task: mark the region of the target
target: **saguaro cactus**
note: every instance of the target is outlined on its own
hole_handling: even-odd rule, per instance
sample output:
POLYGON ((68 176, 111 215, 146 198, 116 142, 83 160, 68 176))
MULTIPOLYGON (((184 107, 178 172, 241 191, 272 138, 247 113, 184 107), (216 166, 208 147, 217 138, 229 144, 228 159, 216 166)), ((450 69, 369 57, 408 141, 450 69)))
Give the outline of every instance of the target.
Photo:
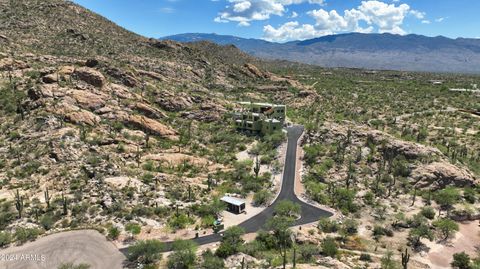
POLYGON ((63 211, 63 215, 67 215, 68 213, 68 203, 67 199, 64 195, 64 193, 62 193, 62 199, 63 211))
POLYGON ((19 218, 22 218, 22 215, 24 207, 23 196, 21 196, 18 189, 15 195, 15 206, 18 212, 19 218))
POLYGON ((254 168, 254 171, 256 179, 258 179, 259 174, 260 170, 260 163, 258 157, 257 155, 254 168))
POLYGON ((47 188, 44 192, 44 196, 46 204, 47 204, 47 208, 50 208, 50 200, 51 198, 49 194, 49 190, 47 188))
POLYGON ((401 254, 402 258, 402 265, 403 269, 407 269, 408 267, 408 263, 410 259, 410 254, 408 253, 408 249, 406 248, 404 253, 401 254))

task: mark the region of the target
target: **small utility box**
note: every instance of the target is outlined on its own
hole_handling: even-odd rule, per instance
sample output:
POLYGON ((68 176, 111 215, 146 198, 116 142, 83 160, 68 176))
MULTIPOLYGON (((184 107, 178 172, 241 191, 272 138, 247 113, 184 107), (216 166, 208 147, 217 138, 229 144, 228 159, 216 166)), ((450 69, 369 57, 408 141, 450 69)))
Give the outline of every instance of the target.
POLYGON ((227 211, 237 214, 241 214, 241 213, 245 212, 245 201, 233 197, 227 196, 225 196, 220 199, 227 205, 227 211))

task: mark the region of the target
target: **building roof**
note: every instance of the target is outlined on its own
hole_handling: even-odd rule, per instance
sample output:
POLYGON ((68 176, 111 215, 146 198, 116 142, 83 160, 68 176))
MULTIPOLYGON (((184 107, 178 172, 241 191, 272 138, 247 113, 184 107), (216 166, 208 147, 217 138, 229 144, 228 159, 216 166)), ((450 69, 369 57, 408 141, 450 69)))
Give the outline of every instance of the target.
POLYGON ((278 123, 280 123, 280 121, 276 119, 266 119, 263 121, 267 122, 278 123))
POLYGON ((246 101, 248 102, 238 102, 239 104, 244 105, 246 105, 261 106, 266 107, 287 107, 284 105, 275 104, 267 103, 254 103, 250 102, 246 101))
POLYGON ((236 206, 241 206, 239 205, 245 204, 245 201, 232 197, 228 196, 225 196, 220 199, 220 200, 227 203, 232 204, 236 206))

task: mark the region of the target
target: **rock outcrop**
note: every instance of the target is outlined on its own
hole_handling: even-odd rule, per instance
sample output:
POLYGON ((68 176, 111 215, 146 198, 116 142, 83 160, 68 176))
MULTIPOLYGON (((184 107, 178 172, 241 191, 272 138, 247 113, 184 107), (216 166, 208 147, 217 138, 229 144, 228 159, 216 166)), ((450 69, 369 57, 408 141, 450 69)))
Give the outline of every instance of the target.
POLYGON ((48 110, 53 113, 62 116, 67 120, 73 123, 77 124, 94 126, 100 122, 100 117, 89 111, 80 108, 74 105, 70 104, 66 102, 62 102, 54 107, 49 107, 48 110))
POLYGON ((102 73, 94 69, 86 67, 82 67, 75 69, 75 70, 73 74, 76 78, 96 87, 103 87, 106 81, 106 80, 102 73))
POLYGON ((172 140, 177 140, 179 139, 176 131, 169 127, 153 119, 143 116, 135 115, 131 115, 123 119, 125 124, 141 130, 146 132, 150 132, 151 134, 155 135, 172 140))
POLYGON ((470 171, 464 168, 458 167, 445 161, 440 161, 418 166, 417 168, 413 170, 411 176, 416 182, 419 187, 425 187, 430 186, 436 188, 442 188, 448 185, 454 185, 458 187, 462 187, 469 186, 478 182, 470 171))

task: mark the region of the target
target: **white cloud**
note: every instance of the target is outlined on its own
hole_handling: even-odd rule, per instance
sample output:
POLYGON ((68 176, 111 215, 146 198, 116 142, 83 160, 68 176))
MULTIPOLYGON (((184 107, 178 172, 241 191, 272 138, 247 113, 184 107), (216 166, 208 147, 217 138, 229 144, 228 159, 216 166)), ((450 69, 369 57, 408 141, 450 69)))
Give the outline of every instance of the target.
POLYGON ((422 20, 421 23, 424 24, 431 24, 431 21, 429 20, 422 20))
POLYGON ((298 13, 297 13, 294 11, 293 11, 290 16, 290 18, 294 18, 298 17, 298 13))
POLYGON ((341 32, 360 32, 367 33, 374 32, 400 34, 407 34, 402 27, 405 17, 410 14, 419 19, 425 18, 425 13, 417 10, 412 10, 408 4, 389 4, 375 0, 368 1, 362 1, 360 5, 356 8, 344 11, 343 16, 335 10, 327 11, 323 9, 313 10, 307 13, 315 20, 315 24, 303 24, 301 25, 297 22, 288 22, 276 28, 270 25, 264 26, 264 39, 272 41, 284 41, 296 39, 300 40, 329 34, 333 34, 341 32))
POLYGON ((243 12, 247 10, 251 7, 251 3, 247 1, 242 1, 244 2, 241 2, 234 4, 233 11, 237 13, 239 13, 243 12))
POLYGON ((426 13, 424 12, 419 11, 415 10, 411 10, 410 13, 412 15, 418 19, 424 19, 426 15, 426 13))
POLYGON ((283 41, 313 38, 319 35, 324 35, 329 33, 327 32, 323 32, 316 30, 314 26, 309 24, 305 24, 301 25, 296 21, 291 21, 293 22, 288 22, 284 24, 278 28, 275 28, 270 25, 264 26, 264 39, 271 41, 278 41, 282 42, 283 41))
POLYGON ((436 22, 442 22, 447 18, 442 17, 440 18, 435 19, 436 22))
POLYGON ((228 4, 223 11, 218 14, 214 21, 219 22, 236 22, 243 26, 249 25, 251 21, 257 21, 266 20, 274 15, 279 16, 283 16, 287 10, 286 6, 297 4, 306 3, 321 5, 325 5, 325 0, 227 0, 228 4))

